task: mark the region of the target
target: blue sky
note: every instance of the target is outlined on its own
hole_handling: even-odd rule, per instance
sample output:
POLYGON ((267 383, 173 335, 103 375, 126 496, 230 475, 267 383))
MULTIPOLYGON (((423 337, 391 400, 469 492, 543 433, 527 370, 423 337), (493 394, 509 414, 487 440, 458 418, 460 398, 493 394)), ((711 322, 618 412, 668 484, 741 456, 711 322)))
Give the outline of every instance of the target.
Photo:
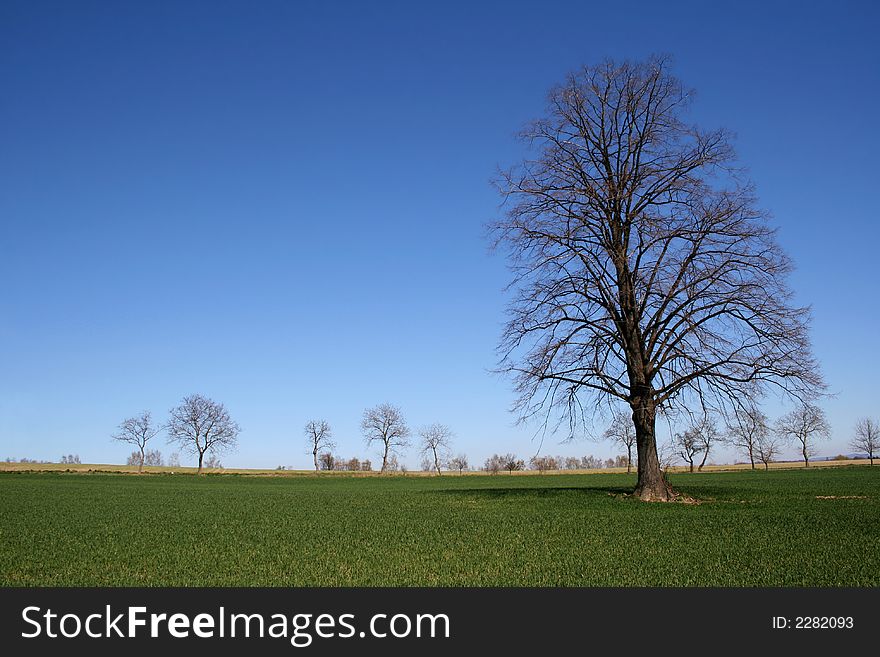
MULTIPOLYGON (((497 215, 499 199, 489 182, 497 167, 514 164, 524 151, 512 136, 526 121, 541 115, 547 90, 571 69, 609 57, 638 59, 659 51, 673 55, 676 74, 699 92, 691 118, 705 128, 723 126, 737 133, 736 148, 780 230, 779 239, 799 267, 791 281, 800 301, 814 306, 814 347, 835 398, 825 403, 835 434, 821 453, 845 451, 858 416, 877 416, 877 245, 880 235, 876 212, 880 51, 874 43, 880 16, 874 2, 471 3, 349 2, 3 2, 0 15, 0 456, 49 459, 77 452, 84 462, 123 462, 129 450, 108 440, 121 419, 147 408, 160 420, 185 395, 198 392, 224 402, 243 429, 239 448, 223 464, 242 467, 308 466, 301 428, 310 417, 329 420, 343 456, 368 456, 358 428, 362 409, 386 401, 399 405, 412 426, 444 422, 456 431, 455 448, 479 462, 496 450, 528 457, 538 449, 533 428, 513 426, 511 383, 490 373, 504 316, 506 267, 502 257, 489 254, 483 226, 497 215)), ((611 446, 586 442, 559 446, 549 437, 544 453, 612 455, 611 446)))

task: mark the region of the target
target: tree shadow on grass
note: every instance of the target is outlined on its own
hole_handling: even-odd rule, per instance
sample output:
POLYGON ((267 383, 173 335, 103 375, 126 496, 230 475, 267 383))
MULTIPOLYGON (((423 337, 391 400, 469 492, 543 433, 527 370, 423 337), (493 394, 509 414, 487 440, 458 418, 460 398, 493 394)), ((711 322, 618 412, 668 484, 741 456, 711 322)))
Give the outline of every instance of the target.
POLYGON ((492 487, 486 488, 475 487, 437 490, 431 492, 438 494, 454 496, 480 497, 496 499, 512 499, 530 497, 540 497, 544 498, 564 495, 579 494, 590 496, 606 496, 611 495, 615 496, 626 495, 632 492, 632 487, 609 486, 559 486, 551 487, 543 486, 525 487, 524 486, 509 488, 492 487))
MULTIPOLYGON (((637 500, 632 496, 633 486, 593 486, 540 486, 490 487, 484 488, 476 487, 443 489, 431 491, 432 493, 455 497, 479 498, 499 500, 532 499, 546 499, 557 497, 579 495, 592 498, 613 497, 622 500, 637 500)), ((682 487, 675 486, 675 490, 691 503, 733 502, 738 503, 753 502, 760 497, 755 491, 746 487, 699 485, 686 485, 682 487)))

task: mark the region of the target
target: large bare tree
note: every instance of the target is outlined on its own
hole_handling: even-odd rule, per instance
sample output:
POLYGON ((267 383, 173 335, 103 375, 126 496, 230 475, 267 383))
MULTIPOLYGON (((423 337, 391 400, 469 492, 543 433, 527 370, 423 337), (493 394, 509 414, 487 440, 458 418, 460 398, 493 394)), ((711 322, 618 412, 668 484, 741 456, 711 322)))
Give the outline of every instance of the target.
POLYGON ((139 415, 126 419, 119 425, 118 430, 112 437, 114 440, 134 445, 137 447, 139 455, 136 461, 139 473, 142 472, 146 459, 145 450, 148 442, 162 431, 162 427, 153 425, 150 411, 142 411, 139 415))
POLYGON ((724 441, 748 457, 753 470, 755 469, 756 447, 759 441, 770 433, 769 421, 766 415, 753 405, 744 405, 736 408, 728 419, 724 441))
POLYGON ((431 465, 438 475, 441 475, 441 465, 449 456, 453 434, 452 430, 444 424, 435 423, 429 426, 424 427, 419 431, 421 452, 429 461, 431 465))
POLYGON ((613 414, 612 420, 610 425, 603 434, 604 438, 623 447, 627 450, 627 473, 630 474, 632 466, 632 455, 633 449, 636 445, 636 432, 632 420, 624 413, 618 411, 613 414))
POLYGON ((171 410, 169 420, 166 426, 168 434, 168 442, 176 444, 183 450, 198 455, 198 473, 202 474, 204 458, 207 452, 215 455, 235 447, 240 428, 231 418, 224 405, 198 394, 184 397, 180 405, 171 410))
POLYGON ((332 438, 332 432, 329 423, 323 420, 311 420, 304 426, 304 432, 307 438, 309 448, 313 456, 314 467, 316 472, 320 470, 319 457, 319 453, 324 450, 332 451, 336 446, 332 438))
POLYGON ((855 434, 850 444, 851 448, 867 454, 872 466, 876 454, 880 451, 880 423, 870 418, 862 418, 857 423, 855 430, 855 434))
POLYGON ((806 403, 800 405, 777 420, 776 427, 776 433, 783 439, 796 442, 800 447, 805 467, 809 467, 809 459, 816 453, 815 438, 829 439, 831 435, 831 429, 824 412, 821 408, 813 404, 806 403))
POLYGON ((381 444, 383 452, 383 458, 380 472, 386 472, 389 466, 389 458, 410 445, 409 438, 411 433, 399 408, 386 403, 364 411, 361 426, 367 445, 377 442, 381 444))
POLYGON ((808 309, 795 306, 785 280, 791 268, 735 159, 725 130, 706 131, 686 123, 684 113, 693 94, 670 74, 667 59, 654 58, 640 63, 610 61, 576 71, 550 92, 546 116, 526 127, 521 136, 531 147, 531 156, 499 178, 507 213, 491 227, 498 247, 508 252, 514 272, 509 319, 501 344, 501 369, 515 376, 521 420, 540 415, 547 421, 559 410, 572 430, 606 405, 626 404, 635 427, 638 458, 636 494, 644 500, 668 500, 673 494, 662 474, 657 455, 655 423, 657 413, 695 404, 725 409, 734 398, 758 396, 773 384, 794 397, 809 398, 823 387, 808 339, 808 309))

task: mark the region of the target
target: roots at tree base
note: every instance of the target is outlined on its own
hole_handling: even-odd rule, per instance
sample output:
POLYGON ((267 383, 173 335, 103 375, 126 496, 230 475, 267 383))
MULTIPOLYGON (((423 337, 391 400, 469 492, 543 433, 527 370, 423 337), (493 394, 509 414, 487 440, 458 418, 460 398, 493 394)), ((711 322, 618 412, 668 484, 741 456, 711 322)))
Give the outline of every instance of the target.
POLYGON ((640 483, 635 489, 633 495, 644 501, 655 502, 659 501, 663 502, 674 501, 678 495, 662 475, 657 479, 653 479, 652 481, 640 483))

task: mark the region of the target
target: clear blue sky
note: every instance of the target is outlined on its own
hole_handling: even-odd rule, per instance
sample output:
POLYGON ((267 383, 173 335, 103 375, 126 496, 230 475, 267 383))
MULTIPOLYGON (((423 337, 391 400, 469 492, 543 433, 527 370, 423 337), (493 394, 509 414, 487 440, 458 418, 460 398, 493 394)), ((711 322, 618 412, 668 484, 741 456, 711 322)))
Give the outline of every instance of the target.
MULTIPOLYGON (((800 301, 814 305, 814 346, 836 398, 825 403, 835 434, 824 455, 844 451, 857 417, 880 414, 876 381, 878 323, 877 248, 880 232, 876 209, 880 51, 876 45, 880 14, 874 2, 497 2, 57 2, 1 0, 0 13, 0 455, 56 460, 64 453, 78 453, 84 462, 123 462, 129 449, 108 439, 121 419, 148 408, 161 420, 184 395, 198 392, 224 402, 243 428, 238 449, 223 464, 243 467, 308 466, 301 429, 310 417, 331 422, 343 456, 367 456, 358 427, 362 409, 387 400, 401 407, 412 426, 443 421, 457 432, 455 447, 478 462, 497 450, 534 454, 533 429, 512 426, 510 382, 489 373, 504 316, 505 261, 488 253, 482 226, 496 216, 499 199, 489 182, 497 166, 511 165, 524 153, 512 134, 542 112, 546 91, 570 70, 606 57, 641 58, 658 51, 673 54, 676 74, 699 92, 692 119, 704 127, 724 126, 738 134, 737 147, 780 231, 780 239, 799 267, 792 281, 800 301)), ((557 445, 549 438, 543 452, 609 456, 612 448, 591 443, 557 445)))

